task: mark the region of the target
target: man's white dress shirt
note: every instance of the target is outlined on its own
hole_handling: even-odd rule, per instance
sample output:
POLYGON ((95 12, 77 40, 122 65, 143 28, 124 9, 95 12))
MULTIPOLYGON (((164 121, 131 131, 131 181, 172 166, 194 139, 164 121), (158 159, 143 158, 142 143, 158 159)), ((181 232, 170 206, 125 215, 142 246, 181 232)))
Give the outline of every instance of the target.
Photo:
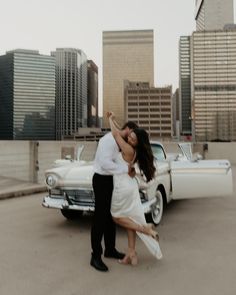
POLYGON ((117 158, 120 151, 118 146, 111 132, 109 132, 100 139, 97 149, 95 157, 94 166, 94 172, 99 174, 102 175, 112 175, 117 174, 128 173, 128 165, 124 163, 116 163, 116 158, 117 158))

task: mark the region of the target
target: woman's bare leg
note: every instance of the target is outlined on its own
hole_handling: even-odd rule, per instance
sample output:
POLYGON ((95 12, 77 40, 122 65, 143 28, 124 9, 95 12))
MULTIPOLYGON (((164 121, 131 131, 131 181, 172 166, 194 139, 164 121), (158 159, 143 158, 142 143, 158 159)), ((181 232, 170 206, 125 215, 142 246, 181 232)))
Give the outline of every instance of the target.
POLYGON ((135 252, 136 238, 136 232, 133 230, 127 229, 128 241, 128 247, 131 252, 135 252))
POLYGON ((128 264, 137 265, 138 261, 137 254, 135 250, 136 240, 136 234, 135 230, 133 230, 127 229, 128 241, 128 251, 124 258, 118 262, 125 264, 128 264))
POLYGON ((157 236, 157 232, 153 230, 153 226, 152 224, 140 225, 135 222, 131 219, 126 217, 121 217, 117 218, 113 217, 114 221, 118 224, 127 229, 140 232, 145 234, 148 235, 155 237, 157 236))

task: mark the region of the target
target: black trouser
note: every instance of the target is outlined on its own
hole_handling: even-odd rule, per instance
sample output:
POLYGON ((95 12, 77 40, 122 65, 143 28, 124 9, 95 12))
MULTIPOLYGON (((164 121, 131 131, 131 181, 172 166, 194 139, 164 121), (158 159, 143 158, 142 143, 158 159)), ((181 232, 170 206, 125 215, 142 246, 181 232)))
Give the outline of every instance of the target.
POLYGON ((103 236, 104 236, 105 249, 108 251, 113 250, 115 247, 116 227, 111 215, 110 211, 112 194, 113 188, 113 176, 100 175, 95 173, 93 177, 93 187, 95 198, 95 209, 93 223, 91 230, 91 245, 94 257, 99 257, 103 254, 103 249, 101 244, 103 236))

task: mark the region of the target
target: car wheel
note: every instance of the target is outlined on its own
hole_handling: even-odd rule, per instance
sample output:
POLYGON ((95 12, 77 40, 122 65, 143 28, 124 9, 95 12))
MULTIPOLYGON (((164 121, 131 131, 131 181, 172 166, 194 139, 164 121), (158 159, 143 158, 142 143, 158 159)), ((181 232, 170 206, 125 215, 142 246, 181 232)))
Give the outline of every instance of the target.
POLYGON ((164 197, 162 191, 158 189, 156 192, 156 201, 151 207, 151 212, 146 216, 147 222, 151 222, 155 224, 156 225, 158 225, 161 221, 163 215, 164 203, 164 197))
POLYGON ((66 209, 61 209, 61 212, 64 217, 69 220, 74 220, 80 218, 83 213, 83 211, 74 210, 66 209))

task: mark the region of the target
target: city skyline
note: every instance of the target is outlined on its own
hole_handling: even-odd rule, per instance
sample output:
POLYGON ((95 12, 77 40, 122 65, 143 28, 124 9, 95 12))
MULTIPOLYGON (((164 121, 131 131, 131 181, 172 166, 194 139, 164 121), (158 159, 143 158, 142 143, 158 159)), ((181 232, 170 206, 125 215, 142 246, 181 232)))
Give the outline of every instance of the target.
MULTIPOLYGON (((123 0, 115 2, 104 0, 99 1, 99 3, 89 0, 85 1, 79 0, 43 0, 39 3, 31 0, 18 1, 14 0, 10 0, 3 4, 0 14, 0 24, 1 28, 7 28, 6 33, 2 35, 0 51, 0 55, 4 55, 6 51, 18 48, 39 50, 41 54, 47 54, 59 47, 71 47, 80 49, 84 51, 89 59, 91 59, 98 65, 99 71, 99 90, 100 102, 99 113, 102 114, 101 96, 102 82, 102 32, 112 30, 129 30, 154 29, 154 82, 155 86, 160 86, 173 85, 173 92, 178 86, 179 80, 178 51, 178 44, 180 36, 185 35, 189 35, 196 29, 194 16, 195 6, 195 0, 170 1, 148 0, 149 1, 139 0, 123 0)), ((234 0, 234 16, 236 13, 236 0, 234 0)))

